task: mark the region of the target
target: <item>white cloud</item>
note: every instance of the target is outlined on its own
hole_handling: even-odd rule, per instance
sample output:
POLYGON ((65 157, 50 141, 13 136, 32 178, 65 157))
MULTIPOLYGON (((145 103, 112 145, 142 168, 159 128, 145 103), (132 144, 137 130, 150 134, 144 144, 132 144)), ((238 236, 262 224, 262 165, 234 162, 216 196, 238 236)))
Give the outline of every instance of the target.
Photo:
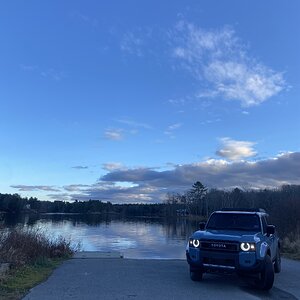
POLYGON ((173 105, 182 106, 183 106, 187 103, 187 99, 185 98, 182 98, 178 99, 169 99, 168 102, 169 103, 173 105))
POLYGON ((182 125, 182 123, 176 123, 168 126, 168 130, 174 130, 179 129, 182 125))
MULTIPOLYGON (((173 58, 199 81, 199 87, 200 91, 198 97, 203 98, 222 97, 228 100, 234 100, 239 102, 244 107, 259 105, 288 88, 282 72, 278 72, 258 61, 250 52, 249 47, 246 46, 247 42, 243 42, 237 35, 233 28, 226 26, 216 29, 205 29, 183 21, 176 23, 175 30, 167 32, 169 40, 162 40, 161 39, 161 31, 147 28, 141 28, 125 33, 121 40, 120 47, 122 51, 128 54, 143 57, 146 53, 155 56, 156 47, 149 47, 149 44, 160 39, 162 44, 171 44, 172 49, 171 53, 173 58)), ((170 99, 169 102, 177 105, 182 104, 186 101, 181 101, 170 99)), ((174 69, 178 69, 176 65, 172 64, 174 69)))
POLYGON ((242 111, 242 114, 247 115, 249 115, 249 112, 247 111, 242 111))
POLYGON ((29 65, 21 64, 20 67, 23 71, 34 71, 38 69, 39 68, 35 65, 29 65))
POLYGON ((247 141, 241 141, 233 140, 229 138, 225 137, 226 138, 221 138, 220 140, 222 144, 221 148, 216 152, 217 155, 229 160, 234 161, 255 156, 258 153, 252 147, 256 144, 255 143, 247 141))
POLYGON ((186 58, 186 51, 182 48, 178 47, 174 49, 174 55, 181 58, 186 58))
POLYGON ((88 169, 88 166, 83 166, 79 165, 77 166, 73 166, 72 168, 80 170, 84 169, 88 169))
POLYGON ((82 13, 78 11, 72 11, 70 15, 71 17, 80 21, 91 26, 92 27, 98 27, 99 23, 98 19, 82 13))
POLYGON ((43 77, 46 78, 57 81, 60 81, 66 78, 67 76, 65 72, 61 71, 59 71, 53 68, 43 69, 36 65, 29 65, 21 64, 20 66, 21 70, 22 70, 26 72, 31 72, 34 74, 38 74, 43 77))
POLYGON ((135 34, 132 32, 127 32, 123 37, 121 41, 120 47, 123 52, 126 52, 132 55, 137 55, 135 56, 142 57, 143 55, 143 50, 142 52, 143 44, 143 40, 135 34))
POLYGON ((72 199, 84 200, 95 199, 100 200, 109 201, 113 203, 147 203, 156 202, 160 200, 160 193, 156 193, 157 189, 153 188, 148 189, 144 187, 125 187, 114 185, 104 186, 100 183, 99 185, 97 184, 90 186, 90 188, 81 193, 72 194, 72 199))
POLYGON ((72 199, 72 197, 67 193, 60 193, 56 194, 48 194, 47 196, 54 201, 71 201, 72 199))
POLYGON ((84 190, 84 189, 89 187, 89 185, 79 184, 73 184, 69 185, 63 186, 64 189, 69 192, 72 192, 84 190))
POLYGON ((239 63, 232 61, 214 61, 204 68, 204 75, 207 80, 213 84, 215 89, 213 92, 217 95, 223 95, 226 99, 233 100, 237 100, 241 102, 242 106, 246 107, 260 104, 278 93, 283 89, 284 85, 282 74, 276 73, 272 70, 267 68, 261 64, 257 64, 254 66, 247 65, 245 62, 239 63))
POLYGON ((123 53, 136 56, 140 58, 150 54, 151 55, 155 54, 157 42, 158 38, 157 34, 154 38, 153 34, 154 28, 152 27, 137 27, 130 31, 125 32, 122 37, 120 44, 120 48, 123 53))
POLYGON ((66 78, 66 74, 62 71, 58 71, 52 68, 49 69, 40 71, 40 74, 42 77, 51 79, 57 81, 59 81, 65 78, 66 78))
POLYGON ((106 129, 105 133, 104 131, 104 136, 106 139, 118 141, 122 140, 126 136, 133 135, 137 135, 139 132, 141 128, 149 130, 153 128, 149 125, 145 123, 141 123, 128 119, 118 119, 114 121, 116 121, 125 125, 124 128, 112 128, 106 129))
POLYGON ((200 123, 202 125, 207 125, 219 122, 221 122, 221 119, 220 118, 217 118, 213 119, 209 119, 205 120, 200 123))
POLYGON ((52 186, 40 185, 12 185, 11 187, 19 190, 20 191, 45 191, 60 192, 60 190, 52 186))
POLYGON ((138 122, 134 120, 127 118, 121 118, 119 119, 114 119, 113 121, 123 124, 123 128, 109 128, 104 132, 104 136, 106 139, 118 141, 122 140, 126 136, 132 135, 136 135, 142 130, 150 130, 154 128, 150 125, 146 123, 138 122))
POLYGON ((164 131, 164 134, 169 136, 171 138, 175 138, 174 131, 180 129, 178 128, 182 127, 183 124, 181 123, 174 123, 176 124, 172 124, 168 126, 167 130, 164 131))
POLYGON ((112 171, 124 169, 124 165, 122 163, 114 162, 110 162, 108 163, 104 163, 102 166, 103 169, 108 171, 112 171))
POLYGON ((104 135, 106 139, 118 141, 123 139, 124 138, 123 134, 123 130, 121 129, 107 129, 104 134, 104 135))
POLYGON ((117 122, 130 126, 134 127, 135 128, 152 129, 152 126, 148 124, 140 122, 135 121, 131 119, 125 118, 123 119, 117 119, 117 122))
POLYGON ((275 71, 261 63, 258 62, 248 54, 244 45, 237 37, 234 30, 228 27, 225 27, 219 30, 206 30, 184 22, 180 22, 175 33, 172 37, 174 45, 173 52, 173 56, 180 60, 185 68, 190 72, 204 85, 210 85, 200 93, 200 97, 212 97, 221 96, 229 100, 235 100, 240 101, 241 105, 246 107, 260 104, 286 88, 282 73, 275 71))

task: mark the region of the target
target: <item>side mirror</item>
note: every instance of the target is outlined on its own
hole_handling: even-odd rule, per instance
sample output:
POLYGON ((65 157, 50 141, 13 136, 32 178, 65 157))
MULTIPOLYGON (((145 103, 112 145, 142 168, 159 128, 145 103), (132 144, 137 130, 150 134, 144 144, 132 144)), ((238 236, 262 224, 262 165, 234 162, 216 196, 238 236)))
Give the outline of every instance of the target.
POLYGON ((206 223, 204 222, 200 222, 199 224, 199 228, 201 231, 205 230, 205 227, 206 223))
POLYGON ((275 226, 273 225, 268 225, 267 228, 267 235, 271 235, 275 233, 275 226))

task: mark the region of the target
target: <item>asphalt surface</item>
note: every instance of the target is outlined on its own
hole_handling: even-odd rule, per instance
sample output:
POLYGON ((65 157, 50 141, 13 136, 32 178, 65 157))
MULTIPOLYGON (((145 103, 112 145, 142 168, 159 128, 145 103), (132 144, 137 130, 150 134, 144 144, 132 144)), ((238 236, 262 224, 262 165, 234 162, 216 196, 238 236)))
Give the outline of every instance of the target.
POLYGON ((194 282, 190 280, 188 266, 185 260, 139 260, 116 258, 81 258, 68 260, 55 270, 48 280, 34 288, 25 296, 24 300, 66 300, 70 299, 74 300, 115 299, 190 299, 224 299, 300 299, 300 262, 283 259, 282 264, 282 272, 275 275, 274 287, 268 292, 259 291, 234 275, 221 275, 204 274, 202 282, 194 282))

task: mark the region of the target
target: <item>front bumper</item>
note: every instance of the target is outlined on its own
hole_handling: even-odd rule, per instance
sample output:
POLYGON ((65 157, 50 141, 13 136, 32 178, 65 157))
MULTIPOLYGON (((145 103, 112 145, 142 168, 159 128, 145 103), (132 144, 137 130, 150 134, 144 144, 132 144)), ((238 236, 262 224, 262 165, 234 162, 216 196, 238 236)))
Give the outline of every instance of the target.
POLYGON ((226 273, 251 274, 259 273, 264 267, 264 260, 255 259, 257 258, 255 252, 251 253, 233 252, 212 251, 208 251, 190 248, 190 250, 186 252, 187 261, 190 266, 191 271, 211 272, 226 273))

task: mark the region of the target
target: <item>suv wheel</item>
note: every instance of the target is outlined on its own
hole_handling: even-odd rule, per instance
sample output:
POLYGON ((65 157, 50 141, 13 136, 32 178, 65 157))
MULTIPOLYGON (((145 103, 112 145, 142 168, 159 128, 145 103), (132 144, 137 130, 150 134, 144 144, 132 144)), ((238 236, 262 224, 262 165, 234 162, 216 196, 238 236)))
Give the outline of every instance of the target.
POLYGON ((268 290, 272 288, 274 280, 274 269, 273 264, 271 260, 270 256, 267 255, 265 259, 265 265, 262 271, 260 272, 258 280, 256 282, 257 286, 261 289, 264 290, 268 290))
POLYGON ((203 276, 203 273, 198 271, 190 271, 190 276, 191 280, 196 281, 201 281, 203 276))
POLYGON ((281 269, 281 259, 280 248, 277 248, 277 251, 275 260, 274 265, 274 269, 275 273, 280 273, 281 269))

